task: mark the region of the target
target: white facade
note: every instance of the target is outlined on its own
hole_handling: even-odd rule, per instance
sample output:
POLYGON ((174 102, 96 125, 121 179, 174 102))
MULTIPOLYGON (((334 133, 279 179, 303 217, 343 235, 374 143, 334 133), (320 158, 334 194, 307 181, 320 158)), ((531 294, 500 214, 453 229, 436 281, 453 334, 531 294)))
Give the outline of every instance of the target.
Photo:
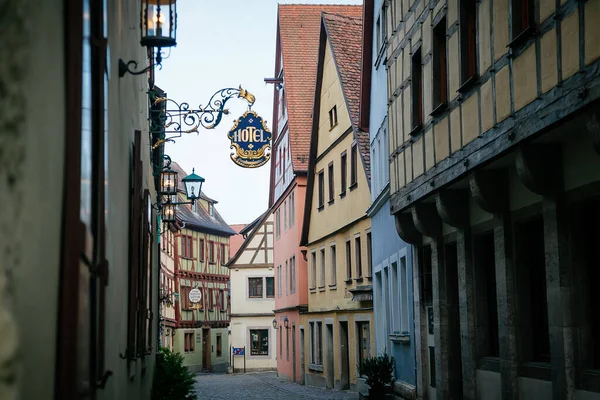
MULTIPOLYGON (((276 370, 275 331, 272 326, 275 304, 274 300, 275 290, 273 263, 273 236, 274 232, 273 215, 269 213, 263 216, 241 232, 247 238, 229 264, 231 289, 231 313, 230 344, 232 348, 245 348, 246 370, 276 370)), ((244 356, 232 356, 232 365, 235 371, 241 371, 244 367, 244 356)))

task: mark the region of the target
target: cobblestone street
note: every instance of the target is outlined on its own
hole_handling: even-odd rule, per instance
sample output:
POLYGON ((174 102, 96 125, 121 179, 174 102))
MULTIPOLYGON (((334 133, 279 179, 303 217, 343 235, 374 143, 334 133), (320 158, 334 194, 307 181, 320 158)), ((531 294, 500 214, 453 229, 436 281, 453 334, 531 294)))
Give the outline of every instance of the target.
POLYGON ((358 394, 353 392, 330 390, 301 385, 285 381, 279 379, 274 372, 263 372, 257 373, 237 374, 233 375, 227 374, 197 374, 196 379, 196 392, 201 400, 225 400, 234 399, 247 400, 270 399, 285 399, 289 400, 302 399, 354 400, 358 398, 358 394))

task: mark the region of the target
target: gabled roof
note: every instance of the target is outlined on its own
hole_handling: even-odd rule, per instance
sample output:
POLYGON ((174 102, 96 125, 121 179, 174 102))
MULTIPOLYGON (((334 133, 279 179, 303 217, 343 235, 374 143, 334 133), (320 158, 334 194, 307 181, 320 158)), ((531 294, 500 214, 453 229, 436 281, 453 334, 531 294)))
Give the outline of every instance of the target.
POLYGON ((250 230, 245 232, 239 232, 242 234, 247 235, 243 243, 239 248, 235 255, 228 261, 227 266, 228 268, 235 264, 241 255, 246 249, 253 239, 256 233, 259 229, 269 217, 271 210, 269 209, 247 226, 245 227, 250 230))
POLYGON ((362 5, 337 5, 279 4, 278 9, 278 39, 283 62, 284 77, 286 93, 290 147, 293 168, 295 172, 306 172, 308 168, 308 158, 310 146, 310 138, 315 87, 321 18, 322 11, 343 15, 360 17, 362 13, 362 5))
MULTIPOLYGON (((224 220, 214 206, 217 202, 201 192, 200 198, 213 204, 214 209, 213 218, 199 203, 195 214, 187 205, 177 205, 177 220, 180 224, 185 223, 185 228, 187 228, 203 232, 211 233, 223 236, 231 236, 237 234, 224 220)), ((185 194, 185 187, 181 180, 188 175, 179 164, 172 162, 171 169, 178 172, 178 191, 185 194)))
POLYGON ((308 236, 315 180, 314 170, 316 166, 319 133, 320 101, 325 52, 328 40, 331 46, 334 63, 339 77, 345 102, 350 116, 352 133, 357 141, 362 163, 369 184, 370 186, 370 153, 369 134, 360 130, 359 122, 362 60, 362 18, 353 17, 323 13, 319 44, 318 61, 318 66, 314 96, 313 115, 309 160, 309 167, 304 216, 300 245, 304 246, 308 244, 308 236))

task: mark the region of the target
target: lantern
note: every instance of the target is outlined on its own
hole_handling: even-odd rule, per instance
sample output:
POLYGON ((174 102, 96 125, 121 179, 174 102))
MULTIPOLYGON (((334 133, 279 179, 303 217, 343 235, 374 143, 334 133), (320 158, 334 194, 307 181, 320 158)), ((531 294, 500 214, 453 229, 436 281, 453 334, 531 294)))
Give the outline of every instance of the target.
POLYGON ((177 172, 170 169, 168 169, 161 172, 160 195, 172 196, 177 194, 177 188, 178 184, 177 179, 177 172))
POLYGON ((163 222, 168 223, 175 223, 176 221, 175 210, 176 204, 172 203, 170 201, 162 205, 162 212, 161 217, 163 222))
POLYGON ((202 184, 205 180, 205 179, 198 175, 194 173, 194 168, 191 174, 181 180, 185 186, 186 194, 188 199, 193 201, 200 196, 202 184))
POLYGON ((176 0, 142 0, 141 15, 141 45, 150 48, 159 48, 172 47, 176 45, 176 0))
POLYGON ((289 321, 287 317, 285 317, 284 320, 284 326, 287 330, 289 327, 289 321))
POLYGON ((275 319, 273 319, 272 324, 274 329, 277 329, 277 320, 275 319))

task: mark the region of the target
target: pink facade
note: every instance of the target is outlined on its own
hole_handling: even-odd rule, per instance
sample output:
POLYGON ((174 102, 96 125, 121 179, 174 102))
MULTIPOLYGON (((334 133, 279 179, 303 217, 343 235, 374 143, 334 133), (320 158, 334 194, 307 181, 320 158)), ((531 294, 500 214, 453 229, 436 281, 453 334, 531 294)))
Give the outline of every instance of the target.
POLYGON ((304 381, 302 372, 299 313, 307 309, 308 300, 307 281, 307 264, 301 251, 303 248, 298 247, 301 231, 306 185, 306 177, 298 176, 291 182, 290 186, 280 198, 273 208, 275 219, 275 234, 274 257, 276 284, 275 309, 275 316, 277 321, 276 340, 277 371, 279 376, 301 383, 304 381), (286 317, 288 321, 286 329, 285 324, 286 317))

